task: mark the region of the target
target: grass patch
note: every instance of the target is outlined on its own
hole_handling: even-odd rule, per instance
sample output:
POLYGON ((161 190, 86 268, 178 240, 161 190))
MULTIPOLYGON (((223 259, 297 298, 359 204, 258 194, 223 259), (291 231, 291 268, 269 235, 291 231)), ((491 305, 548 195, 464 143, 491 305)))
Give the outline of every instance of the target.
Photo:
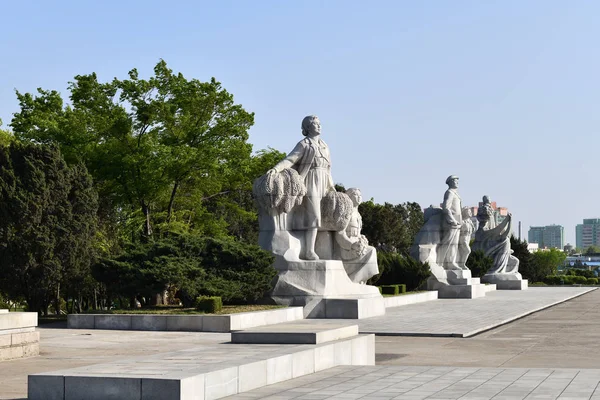
MULTIPOLYGON (((185 308, 177 306, 155 306, 146 308, 132 309, 102 310, 91 310, 83 313, 86 314, 152 314, 175 315, 180 315, 205 314, 204 312, 196 310, 195 308, 185 308)), ((224 305, 221 311, 214 314, 230 314, 246 312, 260 311, 277 309, 286 307, 287 306, 275 305, 224 305)))

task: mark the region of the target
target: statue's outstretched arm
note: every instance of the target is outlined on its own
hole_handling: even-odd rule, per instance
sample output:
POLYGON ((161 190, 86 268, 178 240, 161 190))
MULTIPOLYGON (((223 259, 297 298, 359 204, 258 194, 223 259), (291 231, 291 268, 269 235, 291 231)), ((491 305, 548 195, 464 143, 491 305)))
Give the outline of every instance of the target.
POLYGON ((302 157, 305 151, 306 146, 305 146, 303 141, 300 141, 294 148, 286 157, 272 168, 275 172, 280 172, 284 169, 289 168, 296 164, 302 157))

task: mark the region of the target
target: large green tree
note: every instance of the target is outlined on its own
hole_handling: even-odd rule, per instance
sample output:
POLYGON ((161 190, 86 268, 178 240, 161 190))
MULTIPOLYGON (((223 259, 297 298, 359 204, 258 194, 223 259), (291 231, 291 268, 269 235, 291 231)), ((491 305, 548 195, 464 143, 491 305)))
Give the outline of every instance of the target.
POLYGON ((151 237, 157 225, 164 232, 192 229, 211 234, 222 228, 217 221, 207 217, 206 202, 216 197, 225 195, 248 184, 248 175, 252 168, 251 145, 247 142, 249 129, 253 123, 253 115, 234 102, 233 97, 214 78, 207 82, 186 78, 180 73, 174 73, 163 60, 155 65, 153 77, 141 79, 136 68, 130 71, 127 78, 101 82, 95 73, 76 76, 69 86, 70 104, 66 106, 58 92, 39 89, 37 95, 17 92, 20 108, 10 124, 17 138, 42 143, 58 143, 69 163, 79 160, 84 162, 97 183, 101 197, 102 217, 122 222, 133 236, 151 237))
POLYGON ((0 146, 0 235, 0 290, 13 298, 25 297, 30 311, 47 312, 49 303, 60 298, 61 287, 73 291, 81 290, 75 284, 87 275, 94 255, 93 246, 97 201, 90 177, 82 164, 69 168, 55 146, 13 143, 9 146, 0 146))

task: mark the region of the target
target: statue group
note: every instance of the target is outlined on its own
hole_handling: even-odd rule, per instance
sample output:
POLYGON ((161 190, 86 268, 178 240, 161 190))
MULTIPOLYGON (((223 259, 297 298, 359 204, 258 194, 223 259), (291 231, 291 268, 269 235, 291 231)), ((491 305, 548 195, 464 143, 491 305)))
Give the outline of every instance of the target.
MULTIPOLYGON (((321 124, 318 117, 312 115, 304 118, 301 125, 302 138, 284 159, 255 181, 253 190, 259 209, 259 245, 276 256, 275 267, 278 271, 271 297, 276 303, 318 308, 316 304, 323 299, 358 299, 381 298, 378 289, 366 284, 367 280, 378 273, 376 250, 361 233, 362 221, 358 208, 362 200, 361 191, 354 187, 343 192, 336 192, 331 173, 331 158, 329 148, 321 136, 321 124)), ((441 290, 448 287, 469 287, 469 295, 450 293, 449 297, 476 297, 471 293, 474 286, 466 262, 471 251, 470 242, 474 228, 469 208, 463 208, 458 189, 459 178, 453 174, 446 179, 447 188, 441 207, 430 207, 424 211, 425 223, 416 238, 410 254, 420 261, 429 263, 431 275, 428 281, 428 290, 441 290)), ((521 279, 518 269, 518 261, 511 253, 509 236, 511 225, 511 215, 497 227, 487 201, 477 214, 479 226, 475 234, 474 249, 480 249, 494 259, 494 267, 482 278, 492 281, 516 281, 521 279)))
POLYGON ((377 288, 365 284, 367 280, 378 273, 376 250, 368 244, 366 237, 361 234, 362 222, 358 207, 362 200, 361 190, 352 187, 344 192, 336 192, 331 174, 331 159, 328 146, 321 137, 321 125, 318 117, 312 115, 304 118, 301 125, 303 137, 288 155, 254 183, 253 191, 259 208, 259 244, 265 249, 272 251, 276 257, 275 266, 279 272, 271 296, 278 303, 294 305, 308 305, 311 301, 326 298, 381 298, 377 288))
POLYGON ((484 295, 483 290, 473 290, 479 283, 472 280, 470 271, 466 264, 472 250, 480 250, 493 260, 493 265, 481 279, 481 282, 495 284, 501 289, 525 289, 527 284, 518 271, 519 261, 512 253, 510 242, 512 215, 508 214, 500 224, 496 225, 495 215, 488 196, 483 196, 483 202, 477 213, 478 230, 476 230, 472 248, 470 246, 472 235, 475 229, 470 208, 463 207, 458 190, 459 177, 452 175, 446 179, 447 188, 440 208, 431 206, 424 211, 424 224, 416 237, 411 250, 411 256, 429 264, 432 274, 428 281, 428 289, 441 291, 443 297, 478 297, 484 295))

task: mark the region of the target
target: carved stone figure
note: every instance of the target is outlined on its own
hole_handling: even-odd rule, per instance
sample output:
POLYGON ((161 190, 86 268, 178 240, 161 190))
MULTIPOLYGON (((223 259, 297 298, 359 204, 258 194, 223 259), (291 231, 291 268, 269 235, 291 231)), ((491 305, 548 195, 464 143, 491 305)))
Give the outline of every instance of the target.
POLYGON ((429 264, 431 275, 427 282, 427 290, 438 290, 439 298, 473 298, 485 296, 485 286, 472 281, 471 272, 465 265, 466 258, 470 252, 469 245, 470 234, 473 228, 468 214, 463 214, 461 199, 458 193, 458 176, 452 175, 445 180, 448 188, 444 195, 444 200, 441 207, 431 206, 424 210, 424 224, 416 236, 412 246, 410 254, 414 258, 429 264))
POLYGON ((319 259, 315 249, 318 228, 321 228, 321 201, 329 191, 335 191, 331 173, 331 165, 329 147, 320 137, 321 127, 318 117, 312 115, 304 118, 302 122, 302 134, 306 137, 299 142, 286 158, 273 167, 267 174, 276 174, 291 168, 297 171, 303 179, 307 194, 303 196, 301 205, 295 211, 292 228, 298 230, 305 230, 305 246, 302 258, 308 260, 315 260, 319 259))
POLYGON ((495 274, 510 275, 514 277, 514 281, 522 279, 521 275, 518 271, 519 261, 515 256, 512 256, 513 251, 510 246, 510 242, 512 215, 509 213, 507 217, 498 225, 492 228, 489 228, 493 219, 493 215, 491 216, 487 213, 478 213, 477 217, 479 223, 479 227, 475 235, 475 239, 473 245, 473 250, 480 250, 484 251, 485 255, 493 259, 494 263, 486 275, 495 274))
POLYGON ((350 188, 345 192, 352 201, 353 207, 351 216, 346 226, 341 230, 336 233, 336 242, 339 247, 338 254, 344 265, 346 271, 353 282, 364 284, 370 278, 379 272, 378 268, 376 251, 374 247, 368 245, 368 241, 366 237, 361 234, 362 226, 362 218, 358 210, 358 206, 362 201, 361 191, 356 188, 350 188))
POLYGON ((496 221, 493 209, 488 195, 484 195, 482 199, 483 205, 478 210, 477 217, 478 221, 481 219, 485 219, 487 222, 487 229, 491 229, 496 227, 496 221))
POLYGON ((471 219, 472 215, 470 208, 466 207, 463 207, 462 212, 462 225, 460 230, 460 234, 458 250, 458 262, 459 266, 463 269, 467 269, 466 262, 471 252, 470 243, 471 238, 472 234, 475 229, 473 222, 471 219))
POLYGON ((376 287, 362 284, 371 276, 378 272, 375 250, 367 245, 365 238, 360 235, 360 216, 357 209, 358 203, 345 193, 336 192, 330 172, 331 163, 329 149, 320 137, 321 129, 319 118, 309 115, 302 120, 302 132, 305 138, 299 142, 288 156, 255 181, 253 189, 259 212, 259 245, 275 255, 274 267, 279 271, 269 297, 278 304, 304 306, 304 317, 347 318, 366 317, 385 314, 385 308, 382 297, 376 287), (353 301, 361 298, 361 303, 353 301))
POLYGON ((460 232, 462 224, 462 208, 461 199, 458 193, 458 177, 454 175, 447 177, 446 183, 449 189, 445 192, 442 207, 443 218, 442 219, 442 233, 438 261, 444 269, 451 270, 463 269, 459 264, 458 249, 460 236, 460 232))

